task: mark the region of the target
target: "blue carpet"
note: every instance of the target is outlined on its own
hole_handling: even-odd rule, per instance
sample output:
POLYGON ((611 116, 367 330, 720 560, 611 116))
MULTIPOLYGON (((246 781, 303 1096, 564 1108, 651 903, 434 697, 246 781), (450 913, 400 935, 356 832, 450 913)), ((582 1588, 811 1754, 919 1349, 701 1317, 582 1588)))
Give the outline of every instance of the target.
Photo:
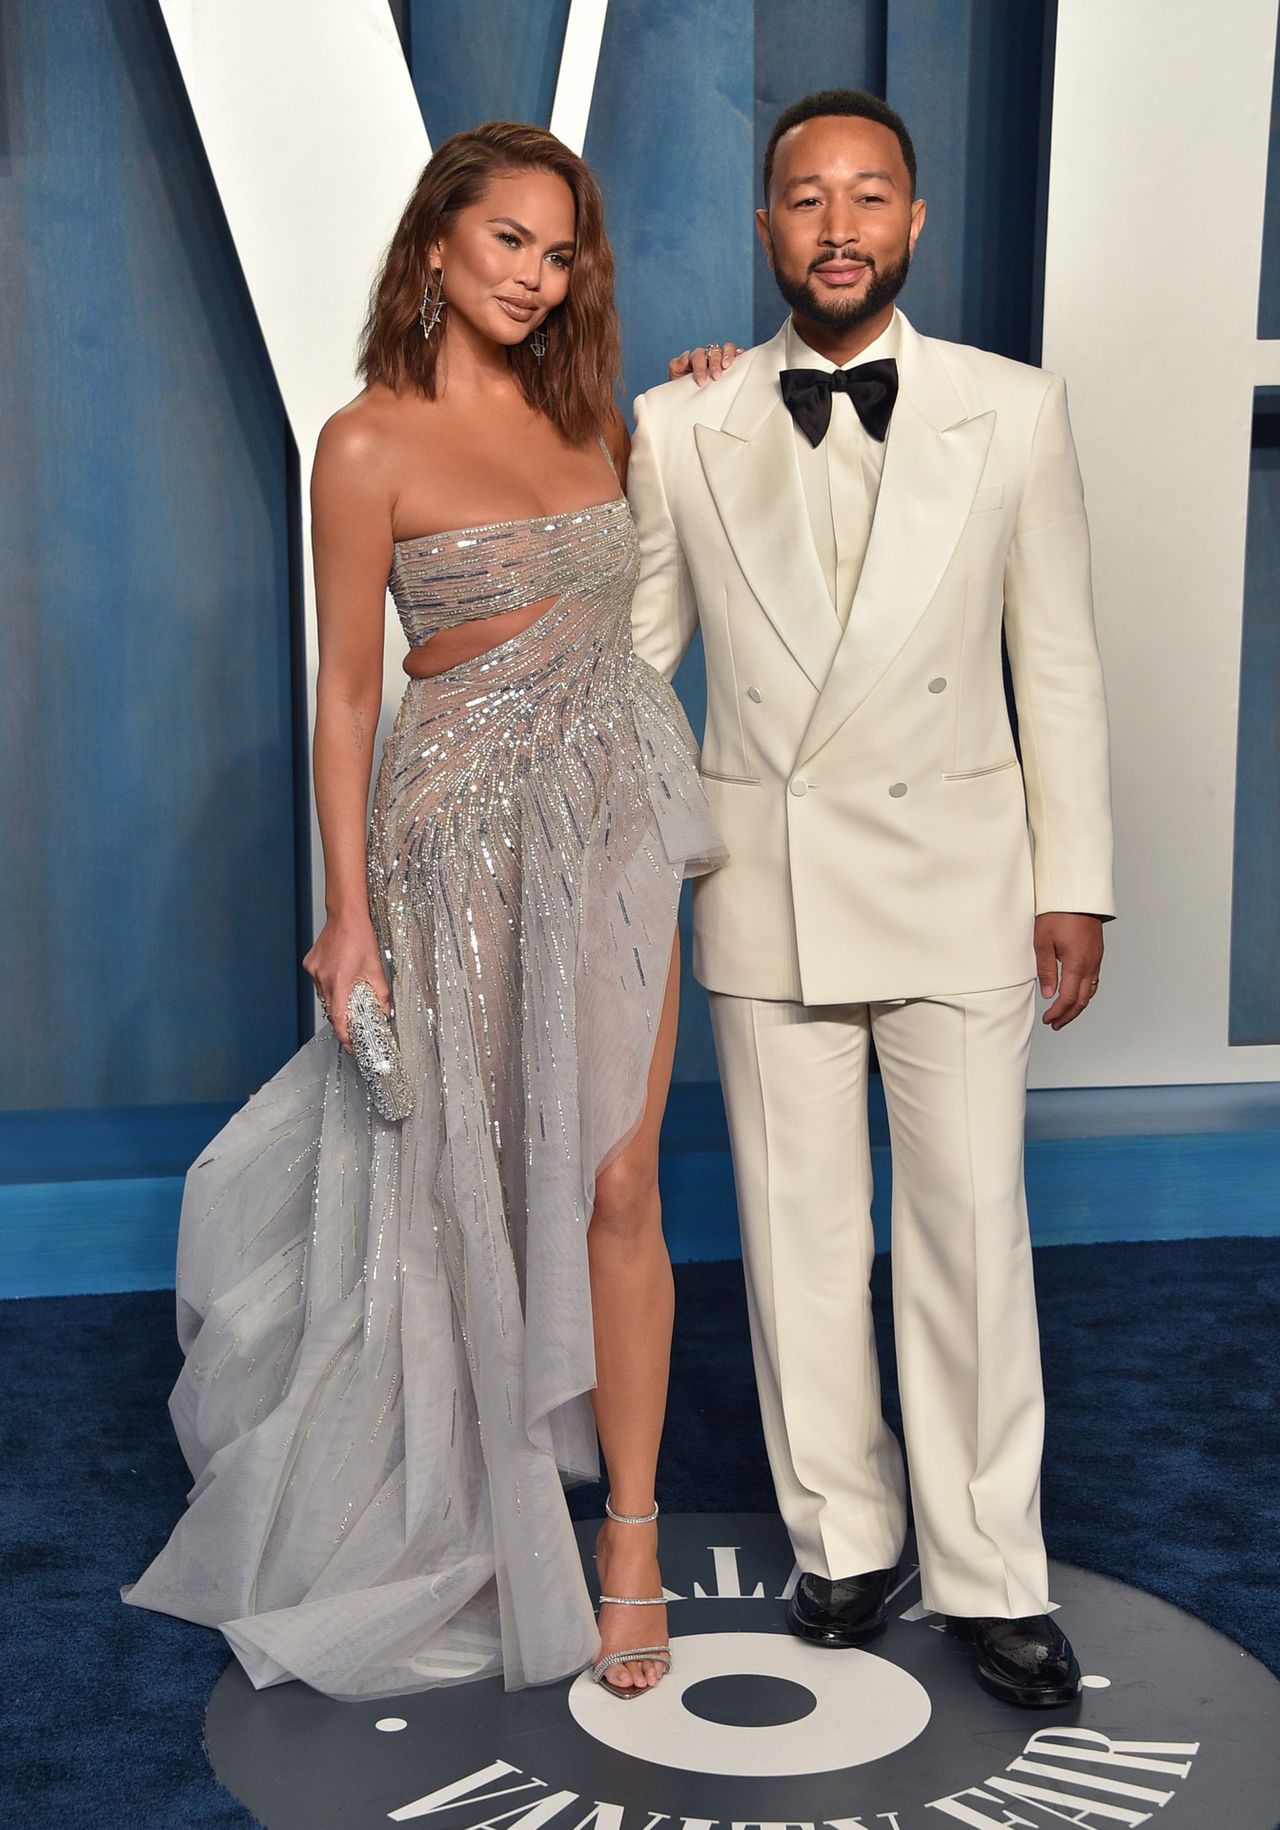
MULTIPOLYGON (((169 1291, 30 1300, 0 1303, 7 1376, 0 1394, 0 1566, 10 1621, 0 1691, 0 1745, 11 1821, 31 1830, 97 1825, 116 1830, 181 1830, 255 1823, 209 1773, 199 1744, 204 1704, 226 1657, 218 1635, 118 1604, 115 1587, 139 1572, 181 1507, 187 1482, 163 1405, 177 1365, 169 1291)), ((1050 1553, 1156 1592, 1219 1627, 1280 1673, 1280 1599, 1269 1581, 1280 1516, 1274 1471, 1280 1463, 1280 1239, 1219 1240, 1042 1249, 1036 1263, 1050 1408, 1043 1508, 1050 1553)), ((772 1510, 750 1369, 740 1267, 735 1263, 679 1266, 678 1340, 659 1495, 670 1510, 772 1510)), ((888 1263, 878 1259, 874 1285, 883 1346, 889 1344, 888 1263)), ((598 1513, 601 1494, 585 1488, 570 1496, 575 1515, 598 1513)), ((886 1407, 896 1423, 896 1383, 885 1359, 886 1407)))

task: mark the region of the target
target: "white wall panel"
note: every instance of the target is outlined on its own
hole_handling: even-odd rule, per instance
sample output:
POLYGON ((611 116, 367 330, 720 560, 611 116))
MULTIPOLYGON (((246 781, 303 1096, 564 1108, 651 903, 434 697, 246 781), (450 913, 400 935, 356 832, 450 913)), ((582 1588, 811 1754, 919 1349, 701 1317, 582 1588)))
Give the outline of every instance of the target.
POLYGON ((1045 280, 1044 365, 1066 374, 1093 530, 1099 628, 1113 717, 1120 919, 1108 928, 1103 994, 1088 1015, 1059 1036, 1041 1035, 1032 1063, 1036 1085, 1220 1082, 1280 1077, 1280 1048, 1229 1048, 1227 1032, 1234 784, 1252 387, 1280 379, 1280 351, 1257 342, 1256 329, 1277 0, 1061 0, 1058 18, 1045 280))
POLYGON ((550 126, 550 130, 580 156, 584 149, 609 0, 571 0, 550 126))
MULTIPOLYGON (((430 148, 387 0, 159 0, 299 450, 302 469, 309 724, 314 705, 315 619, 307 488, 316 439, 324 420, 357 391, 353 359, 371 285, 383 253, 430 148)), ((386 699, 394 705, 403 689, 402 643, 395 633, 387 643, 386 699)), ((313 903, 318 917, 323 908, 319 835, 313 836, 313 903)))

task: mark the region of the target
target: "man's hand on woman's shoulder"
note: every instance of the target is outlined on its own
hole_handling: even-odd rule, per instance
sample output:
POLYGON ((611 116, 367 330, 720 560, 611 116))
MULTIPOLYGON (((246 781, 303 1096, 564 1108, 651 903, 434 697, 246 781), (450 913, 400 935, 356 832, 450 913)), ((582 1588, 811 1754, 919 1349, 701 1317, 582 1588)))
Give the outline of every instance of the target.
POLYGON ((668 380, 676 380, 692 374, 697 386, 702 388, 709 381, 719 379, 741 352, 739 346, 731 341, 725 343, 713 342, 681 353, 670 360, 668 366, 668 380))

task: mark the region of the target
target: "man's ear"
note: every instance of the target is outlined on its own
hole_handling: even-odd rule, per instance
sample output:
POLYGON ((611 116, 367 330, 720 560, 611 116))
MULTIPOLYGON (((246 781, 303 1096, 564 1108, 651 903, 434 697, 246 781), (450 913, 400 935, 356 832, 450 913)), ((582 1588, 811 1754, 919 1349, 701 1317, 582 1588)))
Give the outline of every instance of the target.
POLYGON ((769 225, 769 219, 767 207, 755 210, 755 228, 764 250, 767 262, 772 271, 775 267, 775 261, 773 243, 769 225))
POLYGON ((926 213, 926 204, 922 198, 916 198, 913 202, 911 208, 911 225, 909 233, 909 252, 914 255, 916 243, 925 223, 926 213))

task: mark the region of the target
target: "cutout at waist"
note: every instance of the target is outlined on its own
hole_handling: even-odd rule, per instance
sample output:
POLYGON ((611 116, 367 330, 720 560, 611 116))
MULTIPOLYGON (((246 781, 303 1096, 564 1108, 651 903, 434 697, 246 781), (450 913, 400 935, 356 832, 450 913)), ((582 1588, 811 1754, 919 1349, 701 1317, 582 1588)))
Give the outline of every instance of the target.
POLYGON ((543 600, 470 621, 438 632, 408 651, 402 662, 404 672, 412 679, 431 678, 495 649, 527 630, 561 600, 555 595, 543 600))

